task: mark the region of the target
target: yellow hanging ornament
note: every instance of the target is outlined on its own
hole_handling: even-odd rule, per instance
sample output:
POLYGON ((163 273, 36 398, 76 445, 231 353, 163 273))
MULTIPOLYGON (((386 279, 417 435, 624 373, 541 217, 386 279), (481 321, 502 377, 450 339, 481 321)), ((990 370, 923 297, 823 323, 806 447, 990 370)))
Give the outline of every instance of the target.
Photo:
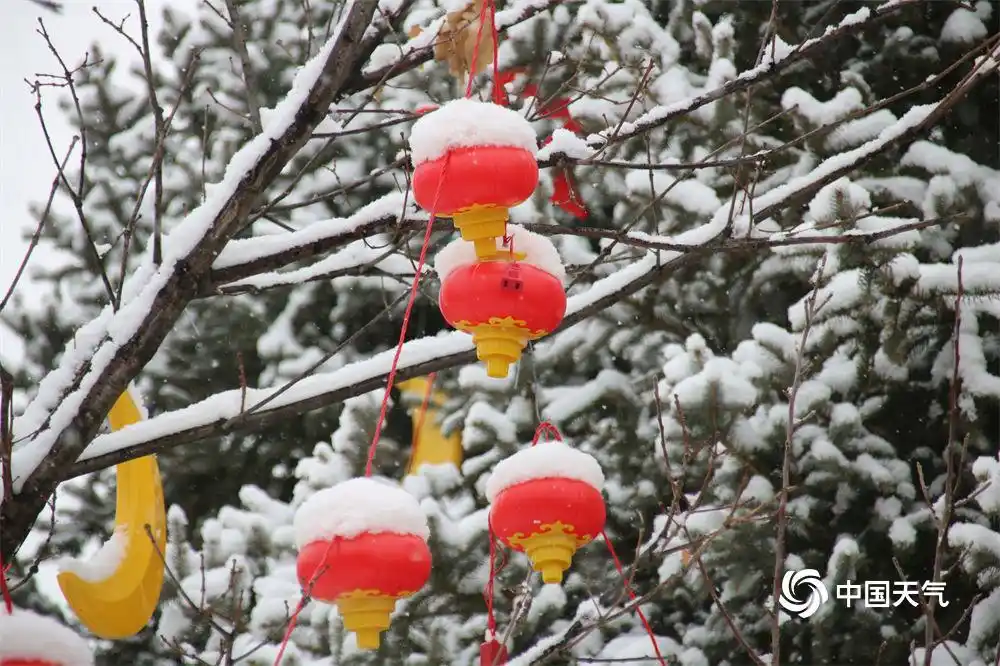
POLYGON ((432 377, 418 377, 396 384, 402 393, 411 395, 422 400, 423 404, 412 412, 413 432, 410 461, 407 470, 408 475, 416 473, 422 465, 453 463, 457 468, 461 466, 463 454, 461 436, 458 431, 447 437, 440 426, 437 408, 447 397, 443 392, 432 390, 433 382, 432 377))
MULTIPOLYGON (((159 601, 164 575, 163 555, 166 544, 166 518, 161 479, 155 456, 150 455, 117 465, 115 532, 98 553, 86 561, 69 560, 63 562, 57 579, 66 601, 83 624, 96 636, 109 640, 126 638, 139 632, 150 620, 159 601)), ((142 404, 133 389, 129 388, 119 398, 108 415, 111 430, 117 430, 143 420, 142 404)))

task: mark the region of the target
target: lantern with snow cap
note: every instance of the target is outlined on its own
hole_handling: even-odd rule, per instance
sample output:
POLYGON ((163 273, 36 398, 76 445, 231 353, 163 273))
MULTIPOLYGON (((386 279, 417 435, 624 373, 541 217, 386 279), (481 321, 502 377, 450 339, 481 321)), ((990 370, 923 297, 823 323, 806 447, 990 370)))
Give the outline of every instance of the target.
POLYGON ((509 225, 512 248, 504 249, 497 244, 497 255, 490 261, 479 261, 471 244, 463 240, 454 241, 440 251, 433 262, 441 282, 439 305, 443 316, 451 326, 471 334, 480 360, 485 362, 488 376, 496 378, 506 377, 512 364, 518 360, 528 341, 537 339, 552 332, 563 319, 567 303, 564 287, 565 271, 555 247, 548 239, 516 225, 509 225))
MULTIPOLYGON (((545 583, 560 583, 576 551, 602 533, 606 518, 606 509, 601 491, 604 481, 602 469, 594 457, 557 440, 533 445, 499 462, 486 485, 486 495, 491 504, 489 518, 491 529, 500 540, 513 549, 527 554, 534 570, 540 572, 545 583)), ((544 423, 536 437, 536 442, 544 427, 555 428, 544 423)))
POLYGON ((73 631, 52 619, 26 610, 15 609, 10 614, 0 610, 0 666, 94 666, 94 658, 86 641, 73 631))
POLYGON ((490 258, 498 252, 496 240, 504 237, 510 208, 527 200, 537 187, 539 175, 537 163, 537 136, 529 122, 517 112, 499 105, 466 99, 454 100, 423 116, 414 123, 409 141, 414 169, 412 184, 414 198, 421 207, 435 215, 452 218, 463 239, 474 244, 476 254, 481 260, 490 258))
POLYGON ((318 492, 305 501, 297 510, 294 520, 295 539, 298 546, 297 574, 304 591, 315 599, 336 605, 347 630, 355 634, 358 647, 369 650, 379 648, 381 633, 390 626, 390 617, 398 600, 413 595, 428 581, 431 570, 431 555, 427 543, 429 532, 427 520, 416 498, 395 485, 363 477, 349 480, 318 492))

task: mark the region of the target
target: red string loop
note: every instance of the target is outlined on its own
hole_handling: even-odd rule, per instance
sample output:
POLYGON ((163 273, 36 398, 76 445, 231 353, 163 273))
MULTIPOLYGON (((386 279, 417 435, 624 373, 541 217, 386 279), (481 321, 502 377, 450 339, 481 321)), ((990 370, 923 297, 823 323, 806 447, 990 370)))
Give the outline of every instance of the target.
POLYGON ((556 426, 549 421, 542 421, 537 427, 532 442, 532 446, 537 445, 543 436, 554 441, 563 441, 561 434, 556 426))

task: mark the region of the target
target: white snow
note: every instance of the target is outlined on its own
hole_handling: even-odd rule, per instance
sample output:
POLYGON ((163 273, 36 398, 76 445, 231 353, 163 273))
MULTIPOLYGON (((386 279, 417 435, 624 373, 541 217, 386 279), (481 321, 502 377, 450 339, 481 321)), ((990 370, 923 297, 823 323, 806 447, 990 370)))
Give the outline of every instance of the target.
POLYGON ((582 481, 600 491, 604 484, 604 475, 599 463, 594 457, 570 446, 564 442, 542 442, 518 452, 498 463, 486 484, 486 497, 491 503, 500 492, 512 486, 531 480, 550 478, 564 478, 582 481))
POLYGON ((573 132, 563 128, 557 128, 551 136, 551 141, 538 151, 538 160, 546 160, 555 155, 564 155, 569 158, 581 160, 593 157, 595 151, 590 148, 586 141, 573 132))
POLYGON ((437 109, 420 117, 413 125, 409 141, 414 166, 437 159, 453 149, 476 146, 499 146, 521 148, 533 156, 537 155, 537 135, 530 123, 518 112, 496 104, 461 98, 450 101, 437 109))
POLYGON ((57 562, 61 571, 75 574, 85 581, 94 582, 106 580, 114 573, 125 558, 128 542, 127 526, 118 526, 112 535, 101 547, 96 553, 84 559, 64 558, 57 562))
POLYGON ((221 183, 211 186, 207 200, 183 219, 163 240, 163 256, 160 266, 153 265, 151 250, 125 283, 120 310, 116 312, 109 305, 92 321, 80 328, 66 347, 59 365, 40 382, 35 397, 15 423, 15 440, 37 432, 32 440, 17 448, 14 475, 14 491, 18 492, 80 412, 85 401, 121 348, 130 344, 135 340, 161 292, 173 279, 177 268, 213 229, 215 220, 239 192, 245 178, 256 169, 261 159, 295 122, 299 111, 307 101, 310 92, 324 73, 324 67, 340 37, 346 18, 352 14, 353 0, 343 8, 340 22, 323 48, 297 72, 290 91, 276 109, 267 127, 234 155, 227 166, 221 183))
POLYGON ((5 610, 0 610, 0 661, 16 658, 44 660, 54 662, 62 666, 94 666, 94 659, 86 640, 68 628, 50 618, 26 610, 16 609, 9 616, 5 610))
MULTIPOLYGON (((522 252, 526 256, 520 261, 541 269, 554 276, 563 284, 566 279, 566 271, 557 249, 553 243, 546 237, 528 230, 520 225, 508 224, 508 234, 511 238, 513 252, 522 252)), ((455 270, 463 266, 473 264, 477 262, 474 244, 458 238, 447 245, 438 252, 433 261, 434 269, 442 281, 455 270)), ((503 243, 503 239, 497 238, 497 249, 509 249, 503 243)))
POLYGON ((430 533, 427 519, 416 498, 395 484, 366 477, 358 477, 321 490, 312 495, 297 509, 294 519, 295 540, 299 549, 315 541, 331 539, 335 537, 352 538, 366 532, 381 533, 412 534, 427 540, 430 533))
POLYGON ((988 33, 986 26, 974 12, 964 8, 957 8, 949 16, 941 30, 940 39, 945 42, 972 44, 986 37, 988 33))
MULTIPOLYGON (((687 98, 667 104, 657 106, 647 111, 637 119, 589 136, 586 143, 596 148, 602 147, 614 136, 619 138, 636 135, 648 129, 662 125, 671 119, 691 112, 724 96, 732 86, 733 80, 722 86, 708 90, 699 90, 687 98)), ((828 34, 838 29, 874 20, 882 16, 892 3, 888 3, 881 6, 872 12, 865 8, 844 17, 838 26, 828 26, 826 34, 806 40, 797 45, 789 45, 778 39, 774 39, 774 48, 766 48, 764 60, 756 66, 740 73, 734 81, 749 82, 774 69, 777 64, 788 58, 791 54, 807 51, 826 39, 828 34)))

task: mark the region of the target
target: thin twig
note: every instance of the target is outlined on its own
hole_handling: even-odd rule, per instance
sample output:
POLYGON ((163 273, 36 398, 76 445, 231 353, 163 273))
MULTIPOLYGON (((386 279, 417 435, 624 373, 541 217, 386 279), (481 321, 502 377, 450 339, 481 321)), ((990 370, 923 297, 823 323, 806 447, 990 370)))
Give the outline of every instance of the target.
POLYGON ((824 303, 816 304, 823 283, 827 254, 820 257, 814 276, 814 286, 804 305, 804 322, 796 354, 793 380, 788 396, 788 408, 781 474, 781 485, 775 519, 774 564, 772 600, 773 614, 771 632, 771 665, 780 666, 781 634, 780 611, 780 599, 787 547, 786 538, 788 523, 787 505, 792 484, 791 478, 793 461, 793 440, 799 424, 796 414, 796 402, 806 369, 805 360, 808 337, 815 316, 824 303))
POLYGON ((245 96, 249 117, 254 131, 258 134, 263 131, 260 105, 256 95, 257 91, 253 70, 247 46, 247 40, 246 29, 241 17, 236 0, 225 0, 225 2, 233 32, 233 46, 240 60, 241 72, 244 84, 245 96))
POLYGON ((16 287, 26 268, 35 249, 40 241, 45 226, 49 218, 56 193, 60 184, 61 176, 75 147, 79 141, 79 136, 73 135, 62 161, 58 166, 57 173, 53 179, 45 205, 18 269, 2 300, 0 300, 0 311, 1 313, 15 291, 16 287))
POLYGON ((87 242, 88 257, 95 272, 100 276, 110 303, 117 308, 115 293, 100 254, 97 249, 96 241, 84 209, 87 159, 88 152, 87 141, 86 122, 75 84, 74 76, 77 71, 91 64, 86 57, 78 68, 71 70, 52 41, 42 19, 39 17, 37 33, 42 36, 50 52, 56 59, 63 72, 58 78, 62 81, 61 85, 69 90, 80 134, 80 151, 79 172, 75 188, 70 182, 56 154, 42 109, 41 83, 36 82, 31 85, 36 98, 35 109, 52 162, 57 167, 61 182, 70 197, 87 242))
MULTIPOLYGON (((167 126, 164 120, 163 110, 158 101, 153 71, 148 22, 146 12, 145 0, 135 0, 139 12, 142 47, 142 59, 149 101, 152 108, 154 120, 154 134, 157 138, 157 151, 159 159, 155 155, 151 169, 154 174, 153 245, 152 256, 154 265, 159 266, 162 260, 162 224, 163 202, 163 178, 162 155, 167 126)), ((178 107, 183 94, 178 96, 178 107)))
MULTIPOLYGON (((960 415, 959 403, 962 391, 961 354, 962 314, 962 302, 965 292, 963 273, 963 257, 959 255, 957 265, 957 286, 954 305, 955 312, 953 327, 953 367, 949 390, 948 439, 944 451, 946 470, 943 505, 940 517, 935 520, 937 531, 931 581, 937 583, 941 582, 948 535, 953 513, 958 480, 956 464, 960 415)), ((931 666, 933 653, 937 645, 941 644, 946 638, 935 639, 937 597, 930 595, 925 612, 925 651, 924 666, 931 666)), ((930 508, 932 515, 936 512, 932 503, 930 508)))

